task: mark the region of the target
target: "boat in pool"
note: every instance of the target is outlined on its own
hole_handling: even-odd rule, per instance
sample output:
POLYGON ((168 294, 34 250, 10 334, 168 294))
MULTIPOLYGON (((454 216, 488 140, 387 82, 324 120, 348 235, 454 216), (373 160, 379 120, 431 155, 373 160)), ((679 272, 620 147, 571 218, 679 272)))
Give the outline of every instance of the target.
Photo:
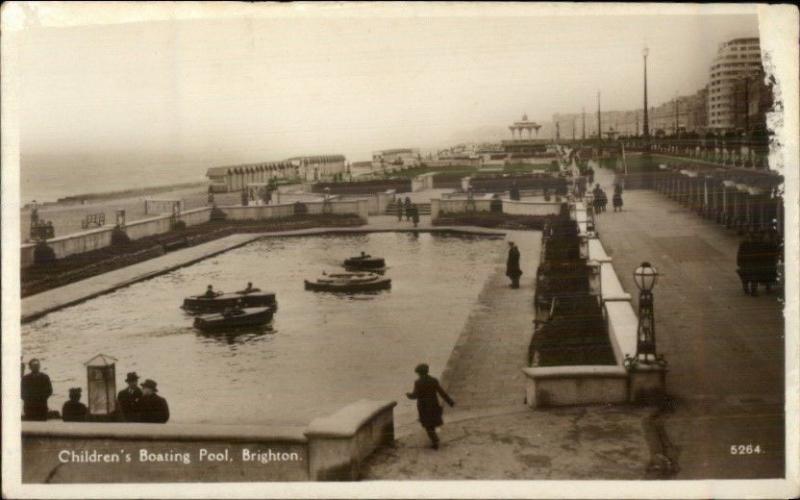
POLYGON ((369 292, 384 290, 391 288, 391 279, 375 273, 367 272, 347 272, 339 273, 325 274, 313 281, 305 280, 305 289, 313 291, 334 292, 350 293, 369 292))
POLYGON ((361 255, 349 258, 345 260, 343 265, 347 270, 354 271, 381 272, 385 271, 386 267, 385 258, 374 257, 361 251, 361 255))
POLYGON ((243 308, 260 307, 270 307, 277 310, 276 293, 267 291, 263 292, 258 289, 249 292, 219 293, 212 298, 205 295, 190 296, 185 298, 182 307, 186 311, 194 313, 209 313, 222 312, 227 308, 234 307, 238 305, 243 308))
POLYGON ((196 317, 194 321, 194 327, 205 332, 217 332, 243 328, 256 327, 264 325, 268 323, 272 320, 274 313, 273 307, 259 307, 257 308, 245 308, 235 309, 222 313, 202 315, 196 317))

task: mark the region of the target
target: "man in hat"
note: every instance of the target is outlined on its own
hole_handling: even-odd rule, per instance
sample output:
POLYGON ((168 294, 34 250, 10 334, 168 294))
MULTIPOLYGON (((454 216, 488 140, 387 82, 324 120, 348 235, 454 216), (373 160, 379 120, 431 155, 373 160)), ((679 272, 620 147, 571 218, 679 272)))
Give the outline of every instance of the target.
POLYGON ((80 402, 82 389, 79 387, 69 389, 69 401, 65 402, 62 408, 62 419, 66 422, 82 422, 86 420, 87 413, 88 411, 86 406, 80 402))
POLYGON ((442 414, 442 408, 438 400, 437 393, 452 407, 456 404, 443 389, 440 385, 437 379, 429 375, 429 368, 427 364, 420 364, 414 369, 419 378, 415 382, 413 392, 406 394, 408 398, 417 400, 417 405, 419 420, 431 441, 431 445, 433 449, 438 449, 439 443, 439 439, 436 433, 436 427, 443 425, 442 414))
POLYGON ((34 358, 29 361, 30 373, 23 376, 21 380, 21 397, 24 403, 23 406, 25 420, 47 420, 48 410, 47 401, 53 392, 50 379, 47 374, 40 372, 40 363, 38 359, 34 358))
POLYGON ((506 275, 512 280, 511 287, 515 289, 519 288, 519 280, 521 275, 523 274, 520 267, 520 253, 518 248, 514 242, 508 242, 509 250, 507 260, 506 275))
POLYGON ((129 372, 125 380, 128 386, 118 393, 117 400, 118 415, 121 420, 128 422, 136 422, 139 409, 139 404, 143 394, 142 390, 138 386, 138 382, 139 378, 136 372, 129 372))
POLYGON ((154 380, 148 379, 142 383, 143 394, 139 403, 139 422, 150 423, 166 423, 169 418, 169 411, 167 401, 157 394, 157 384, 154 380))

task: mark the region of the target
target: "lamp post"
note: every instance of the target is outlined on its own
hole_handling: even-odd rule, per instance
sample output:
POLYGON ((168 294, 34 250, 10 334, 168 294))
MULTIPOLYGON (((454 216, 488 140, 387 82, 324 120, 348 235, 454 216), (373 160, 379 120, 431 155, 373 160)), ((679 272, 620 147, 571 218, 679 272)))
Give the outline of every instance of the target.
POLYGON ((643 262, 634 272, 634 280, 637 287, 640 291, 639 300, 639 317, 637 331, 637 338, 636 361, 647 363, 657 361, 656 356, 655 328, 652 290, 656 284, 658 273, 656 269, 648 262, 643 262))
POLYGON ((648 109, 648 102, 647 75, 647 58, 649 50, 646 46, 643 50, 644 76, 644 102, 643 133, 644 137, 649 145, 649 132, 648 109))

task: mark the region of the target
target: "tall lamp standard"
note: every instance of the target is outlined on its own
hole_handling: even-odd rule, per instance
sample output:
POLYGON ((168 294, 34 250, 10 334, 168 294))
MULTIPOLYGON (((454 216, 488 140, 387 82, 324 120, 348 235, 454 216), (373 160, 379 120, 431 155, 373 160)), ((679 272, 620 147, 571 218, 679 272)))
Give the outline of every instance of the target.
POLYGON ((654 304, 652 292, 657 280, 658 274, 657 270, 648 262, 643 262, 634 272, 634 280, 637 287, 640 291, 639 300, 639 316, 637 332, 637 338, 636 361, 641 362, 648 363, 657 361, 656 354, 655 329, 654 318, 654 304))
POLYGON ((644 101, 643 134, 647 145, 649 150, 649 138, 650 140, 649 132, 648 109, 648 105, 647 72, 647 58, 649 50, 646 46, 643 50, 644 76, 644 101))

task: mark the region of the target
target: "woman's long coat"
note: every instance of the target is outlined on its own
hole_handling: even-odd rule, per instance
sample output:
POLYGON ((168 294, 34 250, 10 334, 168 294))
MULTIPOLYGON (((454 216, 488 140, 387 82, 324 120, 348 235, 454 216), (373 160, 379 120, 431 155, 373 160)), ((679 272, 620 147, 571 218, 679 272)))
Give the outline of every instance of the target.
POLYGON ((434 428, 443 425, 442 414, 442 408, 439 403, 437 393, 451 406, 455 403, 443 389, 436 378, 426 375, 415 380, 414 391, 408 396, 412 399, 416 399, 420 423, 426 428, 434 428))

